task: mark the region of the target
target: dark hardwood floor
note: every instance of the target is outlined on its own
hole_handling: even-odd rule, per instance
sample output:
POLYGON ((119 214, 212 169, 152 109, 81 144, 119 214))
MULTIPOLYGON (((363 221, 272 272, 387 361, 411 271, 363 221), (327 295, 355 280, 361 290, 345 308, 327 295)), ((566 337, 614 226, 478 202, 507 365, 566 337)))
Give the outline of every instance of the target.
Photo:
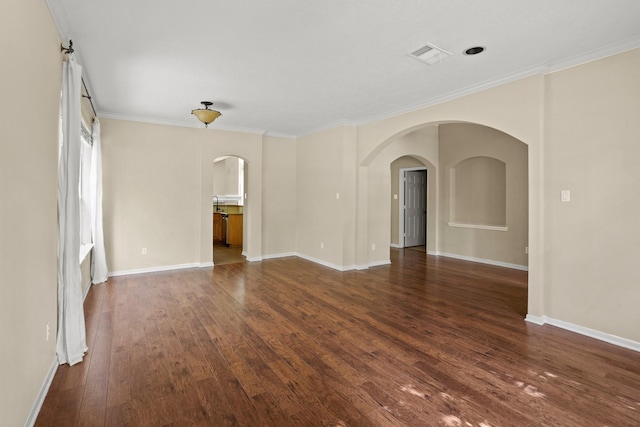
POLYGON ((229 264, 242 263, 246 261, 245 256, 242 255, 242 247, 229 247, 221 242, 213 242, 213 257, 214 265, 224 265, 229 264))
POLYGON ((526 272, 430 256, 415 250, 392 250, 392 264, 363 271, 338 272, 295 257, 252 263, 217 265, 213 268, 117 277, 92 288, 85 303, 89 352, 81 365, 59 367, 37 421, 37 426, 431 426, 640 426, 640 354, 550 326, 537 326, 526 322, 526 272))

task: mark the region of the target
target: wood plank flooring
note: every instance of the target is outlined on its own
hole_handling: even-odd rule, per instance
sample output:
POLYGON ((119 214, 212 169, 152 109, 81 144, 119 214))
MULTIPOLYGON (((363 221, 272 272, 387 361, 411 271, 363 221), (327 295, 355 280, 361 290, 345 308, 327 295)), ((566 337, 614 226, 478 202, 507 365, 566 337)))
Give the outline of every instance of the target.
POLYGON ((92 288, 85 303, 89 352, 81 365, 59 367, 37 421, 36 426, 482 426, 640 426, 640 354, 549 326, 537 326, 526 322, 526 272, 425 255, 418 251, 393 249, 392 264, 363 271, 338 272, 295 257, 180 271, 117 277, 92 288))
POLYGON ((242 247, 229 247, 225 244, 220 242, 213 242, 213 260, 215 266, 238 263, 242 263, 246 261, 245 256, 242 255, 242 247))

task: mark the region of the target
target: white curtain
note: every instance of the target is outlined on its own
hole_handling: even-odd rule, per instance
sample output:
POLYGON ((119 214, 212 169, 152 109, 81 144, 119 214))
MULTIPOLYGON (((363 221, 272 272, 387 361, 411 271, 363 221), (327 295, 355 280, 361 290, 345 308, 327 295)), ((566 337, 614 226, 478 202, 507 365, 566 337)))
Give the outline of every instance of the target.
POLYGON ((101 151, 100 124, 97 118, 93 121, 92 132, 92 142, 93 140, 92 153, 91 182, 93 200, 92 202, 93 225, 92 230, 93 252, 91 260, 91 275, 93 284, 104 283, 108 277, 108 270, 104 245, 102 207, 102 170, 101 151))
POLYGON ((80 111, 82 67, 76 63, 70 54, 69 60, 63 63, 62 82, 62 141, 58 169, 58 307, 57 356, 59 363, 72 365, 81 362, 87 349, 80 264, 79 263, 80 239, 80 199, 79 192, 81 137, 81 115, 80 111))

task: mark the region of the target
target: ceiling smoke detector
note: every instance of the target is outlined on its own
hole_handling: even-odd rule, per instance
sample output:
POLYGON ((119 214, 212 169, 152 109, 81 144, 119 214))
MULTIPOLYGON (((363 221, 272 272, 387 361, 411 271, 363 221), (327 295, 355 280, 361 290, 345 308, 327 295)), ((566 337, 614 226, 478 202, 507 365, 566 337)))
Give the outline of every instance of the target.
POLYGON ((412 52, 407 54, 409 56, 413 58, 429 65, 432 65, 442 60, 447 57, 453 54, 432 44, 426 44, 426 45, 412 52))

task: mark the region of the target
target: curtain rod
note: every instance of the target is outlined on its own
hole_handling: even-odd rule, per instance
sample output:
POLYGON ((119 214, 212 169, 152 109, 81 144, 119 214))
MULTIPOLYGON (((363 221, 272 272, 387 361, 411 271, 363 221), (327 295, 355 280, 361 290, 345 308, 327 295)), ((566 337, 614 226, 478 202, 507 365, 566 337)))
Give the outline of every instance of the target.
MULTIPOLYGON (((83 78, 81 76, 81 80, 82 86, 83 86, 86 93, 86 95, 83 94, 82 97, 84 97, 88 99, 94 115, 94 117, 97 117, 97 113, 93 103, 89 92, 85 82, 83 78)), ((66 48, 61 44, 60 49, 61 47, 61 51, 65 54, 70 54, 74 53, 73 42, 70 38, 69 42, 69 46, 70 47, 66 48)))

